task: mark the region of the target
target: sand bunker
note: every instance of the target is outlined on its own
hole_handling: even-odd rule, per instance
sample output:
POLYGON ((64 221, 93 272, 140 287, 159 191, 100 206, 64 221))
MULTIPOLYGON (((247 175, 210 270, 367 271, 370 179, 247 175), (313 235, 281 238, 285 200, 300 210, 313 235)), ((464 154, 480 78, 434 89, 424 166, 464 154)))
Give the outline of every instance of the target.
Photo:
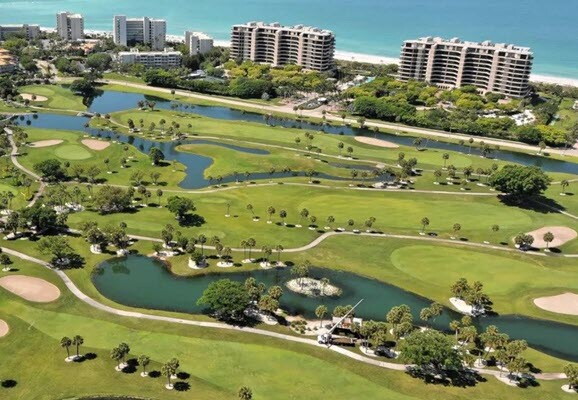
POLYGON ((396 144, 391 142, 380 139, 368 137, 361 136, 357 136, 356 135, 355 140, 362 143, 386 148, 399 148, 399 145, 396 144))
POLYGON ((578 315, 578 294, 570 293, 559 294, 561 295, 538 298, 534 300, 534 304, 540 308, 551 312, 572 315, 578 315))
POLYGON ((41 140, 43 141, 38 141, 30 143, 29 146, 32 147, 37 148, 54 146, 59 144, 63 142, 63 140, 41 140))
POLYGON ((80 142, 87 147, 92 150, 99 151, 103 150, 110 146, 110 142, 91 139, 85 139, 80 142))
POLYGON ((578 236, 578 233, 574 230, 570 228, 561 226, 550 226, 541 228, 527 233, 534 237, 534 241, 532 246, 538 248, 544 248, 548 247, 546 243, 543 239, 544 233, 550 232, 554 235, 554 239, 549 245, 549 247, 557 247, 562 245, 574 239, 578 236))
POLYGON ((54 285, 42 279, 23 275, 12 275, 0 278, 0 286, 9 291, 29 301, 45 303, 46 302, 51 302, 59 298, 60 294, 60 290, 54 285))
POLYGON ((34 95, 26 93, 21 93, 20 95, 24 100, 28 100, 38 102, 48 101, 48 98, 44 96, 36 95, 34 101, 32 97, 34 95))
POLYGON ((0 338, 3 337, 7 335, 9 331, 9 327, 7 323, 3 320, 0 319, 0 338))

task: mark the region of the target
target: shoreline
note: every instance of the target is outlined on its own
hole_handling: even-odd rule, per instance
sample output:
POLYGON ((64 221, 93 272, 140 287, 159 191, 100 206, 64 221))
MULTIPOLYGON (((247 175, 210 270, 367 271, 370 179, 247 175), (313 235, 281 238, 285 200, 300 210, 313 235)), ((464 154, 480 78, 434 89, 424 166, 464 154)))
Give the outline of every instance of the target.
MULTIPOLYGON (((359 62, 373 64, 399 64, 399 58, 360 53, 336 49, 334 56, 335 60, 359 62)), ((578 77, 574 78, 560 77, 533 73, 530 77, 531 82, 554 84, 566 86, 578 87, 578 77)), ((166 36, 167 41, 184 42, 184 36, 167 34, 166 36)), ((112 31, 93 30, 87 29, 84 33, 91 34, 95 34, 112 35, 112 31)), ((230 47, 230 42, 226 40, 214 40, 214 45, 221 47, 230 47)), ((41 30, 51 32, 55 31, 55 28, 41 27, 41 30)))

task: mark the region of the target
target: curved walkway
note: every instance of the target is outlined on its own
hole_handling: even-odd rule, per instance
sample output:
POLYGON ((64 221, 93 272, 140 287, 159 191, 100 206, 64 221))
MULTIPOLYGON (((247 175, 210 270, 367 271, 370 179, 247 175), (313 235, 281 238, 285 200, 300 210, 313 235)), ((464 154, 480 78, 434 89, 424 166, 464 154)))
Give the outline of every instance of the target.
MULTIPOLYGON (((2 247, 3 252, 43 266, 55 272, 62 280, 68 289, 79 299, 93 308, 115 315, 125 317, 166 322, 217 329, 222 329, 250 333, 313 346, 320 348, 325 348, 355 360, 375 366, 392 370, 405 371, 408 365, 393 363, 372 359, 337 346, 328 346, 317 343, 315 340, 274 332, 254 328, 237 326, 216 322, 197 321, 193 320, 162 316, 118 309, 103 304, 93 299, 82 292, 66 274, 62 271, 51 268, 49 264, 44 261, 14 250, 8 248, 2 247)), ((536 379, 551 380, 564 379, 566 375, 559 373, 535 374, 536 379)), ((480 374, 497 376, 503 374, 502 372, 493 370, 475 369, 480 374)))
POLYGON ((46 187, 46 183, 42 181, 41 177, 32 171, 29 170, 21 164, 19 162, 17 158, 18 154, 18 148, 13 138, 13 131, 8 128, 4 128, 4 130, 7 134, 10 143, 12 147, 11 153, 10 154, 11 160, 14 165, 25 173, 31 176, 39 182, 39 187, 27 207, 32 207, 37 201, 43 193, 46 187))

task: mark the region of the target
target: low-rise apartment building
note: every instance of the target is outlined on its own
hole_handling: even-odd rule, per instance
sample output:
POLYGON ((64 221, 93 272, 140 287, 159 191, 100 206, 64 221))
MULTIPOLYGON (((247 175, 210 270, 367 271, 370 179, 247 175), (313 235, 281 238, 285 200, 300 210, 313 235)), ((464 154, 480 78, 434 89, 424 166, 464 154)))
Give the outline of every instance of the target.
POLYGON ((172 68, 181 66, 182 57, 182 53, 178 51, 149 51, 145 52, 134 49, 127 52, 119 52, 117 56, 117 61, 122 64, 141 64, 148 68, 172 68))

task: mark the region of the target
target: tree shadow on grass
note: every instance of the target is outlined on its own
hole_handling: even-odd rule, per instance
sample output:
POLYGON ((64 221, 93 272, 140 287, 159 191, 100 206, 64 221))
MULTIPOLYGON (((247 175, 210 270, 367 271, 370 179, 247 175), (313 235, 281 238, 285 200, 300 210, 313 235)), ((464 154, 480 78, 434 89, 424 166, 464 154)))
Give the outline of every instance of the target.
POLYGON ((186 382, 179 381, 174 383, 174 390, 181 392, 184 392, 189 390, 190 388, 190 384, 186 382))
POLYGON ((10 379, 9 379, 1 382, 1 386, 4 388, 14 388, 18 384, 16 380, 10 379))
POLYGON ((192 227, 199 227, 206 223, 206 222, 205 218, 197 214, 188 214, 181 218, 179 222, 181 226, 192 227))
POLYGON ((512 207, 516 207, 527 210, 538 212, 544 214, 558 213, 567 209, 555 200, 544 196, 528 197, 522 199, 507 195, 499 195, 498 198, 502 204, 512 207))
POLYGON ((189 373, 182 371, 177 373, 177 378, 181 380, 185 380, 189 379, 191 375, 189 373))
POLYGON ((161 375, 161 373, 159 371, 155 370, 151 371, 148 374, 149 377, 154 379, 160 377, 161 375))

